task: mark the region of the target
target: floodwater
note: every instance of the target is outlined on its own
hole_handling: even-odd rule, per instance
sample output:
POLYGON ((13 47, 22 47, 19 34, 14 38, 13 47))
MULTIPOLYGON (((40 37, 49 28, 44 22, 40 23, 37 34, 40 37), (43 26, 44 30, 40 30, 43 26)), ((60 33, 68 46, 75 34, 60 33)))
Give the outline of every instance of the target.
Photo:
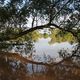
POLYGON ((59 53, 61 50, 65 50, 69 52, 68 53, 72 51, 74 48, 76 44, 71 44, 68 42, 64 42, 58 43, 58 42, 51 44, 49 44, 49 43, 51 39, 52 38, 40 38, 40 39, 33 43, 34 44, 33 49, 30 53, 26 52, 29 51, 24 48, 26 48, 25 45, 21 45, 21 48, 19 49, 16 48, 16 46, 12 47, 11 50, 8 51, 13 52, 19 52, 22 56, 27 57, 25 56, 30 56, 31 59, 37 61, 43 62, 47 62, 48 60, 47 59, 49 58, 51 58, 56 61, 60 61, 61 59, 59 55, 59 53), (45 58, 47 58, 46 61, 45 58))
POLYGON ((39 39, 36 43, 35 41, 34 48, 36 51, 37 52, 33 53, 35 55, 41 57, 41 59, 42 61, 44 56, 48 56, 57 60, 57 62, 60 58, 59 55, 59 51, 62 50, 68 50, 66 51, 71 52, 74 47, 74 43, 72 46, 69 42, 65 42, 57 43, 58 42, 51 44, 49 44, 49 43, 51 39, 52 38, 46 38, 48 39, 43 38, 39 39))
MULTIPOLYGON (((4 57, 6 56, 1 57, 3 56, 0 55, 0 80, 65 80, 63 79, 68 80, 80 80, 80 68, 77 68, 63 65, 59 64, 61 65, 56 65, 52 67, 44 65, 28 63, 26 64, 20 62, 20 59, 19 61, 11 60, 7 60, 7 62, 5 58, 2 57, 4 57)), ((74 48, 75 44, 72 45, 68 42, 57 43, 57 42, 53 44, 49 44, 50 39, 51 40, 50 38, 44 39, 46 38, 42 38, 40 39, 36 42, 34 44, 33 51, 27 54, 25 53, 27 53, 25 49, 25 45, 23 45, 20 47, 21 48, 17 50, 16 46, 12 47, 10 50, 10 52, 17 52, 22 53, 20 54, 24 57, 27 57, 29 59, 30 57, 30 60, 35 61, 42 62, 46 63, 52 60, 54 62, 59 61, 62 59, 60 58, 58 52, 59 54, 60 50, 68 50, 66 51, 71 52, 74 48)))

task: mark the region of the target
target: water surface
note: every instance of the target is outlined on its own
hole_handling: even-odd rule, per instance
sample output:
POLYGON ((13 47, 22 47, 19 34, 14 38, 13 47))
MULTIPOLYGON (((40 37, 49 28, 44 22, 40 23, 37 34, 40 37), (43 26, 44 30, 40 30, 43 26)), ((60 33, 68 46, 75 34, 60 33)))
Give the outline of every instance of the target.
MULTIPOLYGON (((38 57, 35 58, 40 57, 41 59, 39 60, 43 61, 44 57, 44 56, 54 58, 55 60, 55 57, 57 61, 59 58, 59 53, 58 52, 63 49, 63 50, 67 50, 69 53, 74 47, 74 43, 72 46, 69 42, 65 42, 57 43, 58 42, 51 44, 49 44, 49 43, 51 39, 52 38, 46 38, 48 39, 42 38, 40 39, 36 42, 34 44, 34 50, 36 50, 36 52, 32 53, 38 57)), ((36 60, 37 60, 37 59, 36 58, 36 60)))

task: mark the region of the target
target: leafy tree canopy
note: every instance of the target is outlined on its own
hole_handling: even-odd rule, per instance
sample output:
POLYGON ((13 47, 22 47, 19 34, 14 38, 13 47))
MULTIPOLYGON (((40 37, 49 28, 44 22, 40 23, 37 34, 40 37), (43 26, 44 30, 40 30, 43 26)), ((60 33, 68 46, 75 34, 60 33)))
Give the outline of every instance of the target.
POLYGON ((66 42, 67 41, 71 43, 72 45, 72 43, 76 43, 77 42, 75 38, 71 33, 62 31, 58 29, 55 29, 51 30, 51 35, 50 33, 51 41, 48 43, 52 44, 50 43, 61 42, 66 42))
POLYGON ((0 41, 11 40, 11 39, 15 39, 24 35, 28 33, 37 29, 48 28, 53 28, 55 27, 60 29, 64 31, 67 31, 71 33, 77 38, 79 39, 80 38, 79 36, 80 30, 79 25, 80 27, 80 0, 0 0, 0 41), (29 27, 28 24, 29 24, 31 23, 31 24, 29 27))

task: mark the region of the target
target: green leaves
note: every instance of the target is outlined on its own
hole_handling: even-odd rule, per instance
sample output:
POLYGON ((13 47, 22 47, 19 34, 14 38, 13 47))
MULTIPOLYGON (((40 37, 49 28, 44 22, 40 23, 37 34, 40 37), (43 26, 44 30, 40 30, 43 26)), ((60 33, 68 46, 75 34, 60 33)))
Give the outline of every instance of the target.
POLYGON ((60 42, 66 42, 67 41, 71 43, 76 42, 76 40, 74 36, 70 33, 62 31, 58 29, 56 29, 52 31, 50 36, 51 38, 51 43, 60 42))

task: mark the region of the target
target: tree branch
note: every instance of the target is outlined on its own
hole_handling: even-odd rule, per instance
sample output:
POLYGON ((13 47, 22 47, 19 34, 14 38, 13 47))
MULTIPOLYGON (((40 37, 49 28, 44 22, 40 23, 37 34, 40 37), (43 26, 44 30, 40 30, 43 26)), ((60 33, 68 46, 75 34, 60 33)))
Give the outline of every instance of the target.
MULTIPOLYGON (((68 0, 61 8, 53 17, 51 16, 50 24, 51 22, 51 21, 55 20, 54 19, 62 10, 71 0, 68 0)), ((54 6, 53 5, 53 7, 54 7, 54 6)))
POLYGON ((70 32, 73 36, 77 38, 77 33, 75 31, 64 28, 61 27, 53 23, 50 24, 50 25, 55 27, 63 31, 70 32))
POLYGON ((32 27, 26 30, 15 35, 7 36, 5 37, 4 35, 2 39, 2 37, 0 37, 0 41, 4 41, 13 40, 25 35, 26 34, 27 34, 33 31, 38 29, 49 28, 48 25, 49 27, 49 22, 48 24, 37 26, 32 28, 32 27))
POLYGON ((29 33, 38 29, 48 28, 52 28, 49 26, 54 26, 54 27, 64 31, 69 32, 74 36, 77 38, 77 33, 71 30, 67 29, 61 27, 56 24, 52 23, 46 23, 48 24, 38 26, 31 28, 28 29, 15 35, 8 36, 4 37, 3 35, 3 38, 0 38, 0 41, 4 41, 13 40, 23 36, 29 33))

